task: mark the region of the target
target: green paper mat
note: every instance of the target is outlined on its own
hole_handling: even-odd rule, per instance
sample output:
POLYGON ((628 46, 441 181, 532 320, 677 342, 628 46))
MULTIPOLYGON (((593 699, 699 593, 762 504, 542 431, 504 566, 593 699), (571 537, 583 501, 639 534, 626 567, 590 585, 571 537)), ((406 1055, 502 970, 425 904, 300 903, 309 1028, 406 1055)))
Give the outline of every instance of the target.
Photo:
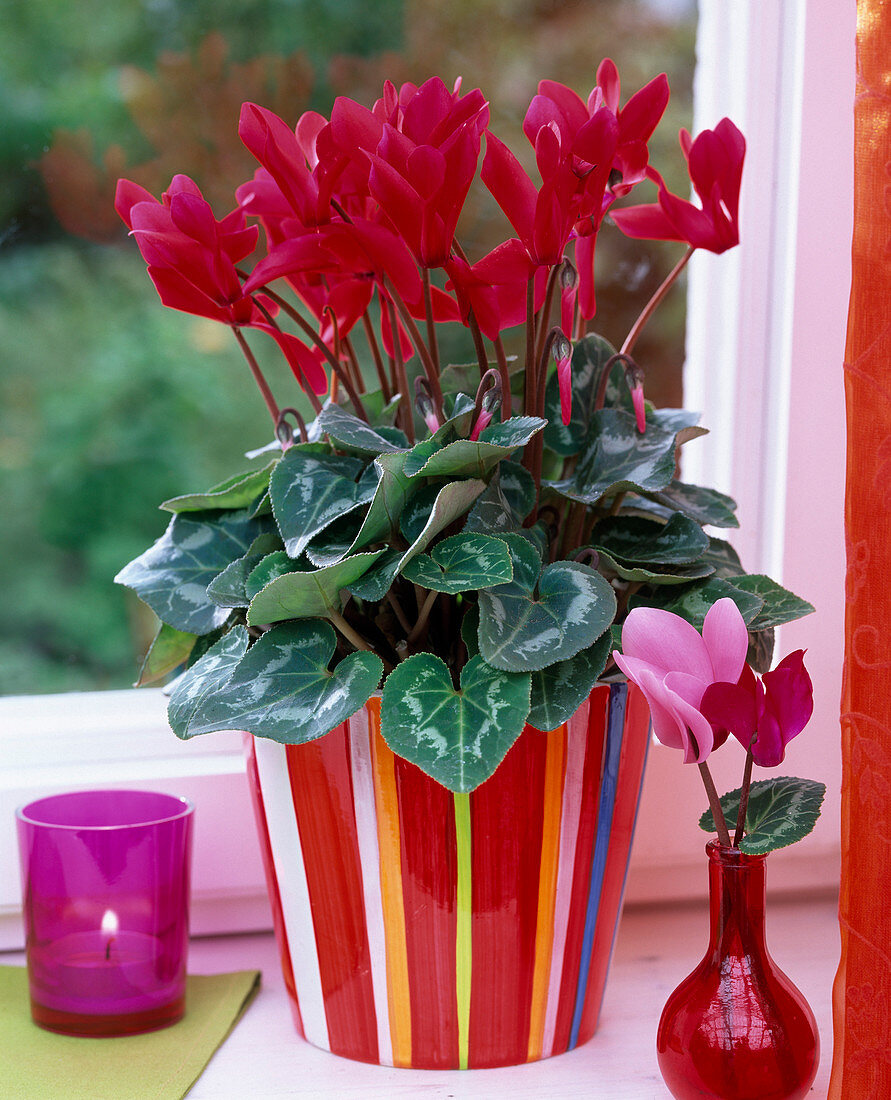
POLYGON ((188 976, 185 1014, 180 1022, 165 1029, 140 1035, 97 1039, 58 1035, 38 1027, 31 1019, 26 968, 0 965, 0 1096, 5 1100, 179 1100, 186 1095, 259 989, 260 974, 257 970, 207 976, 188 976))

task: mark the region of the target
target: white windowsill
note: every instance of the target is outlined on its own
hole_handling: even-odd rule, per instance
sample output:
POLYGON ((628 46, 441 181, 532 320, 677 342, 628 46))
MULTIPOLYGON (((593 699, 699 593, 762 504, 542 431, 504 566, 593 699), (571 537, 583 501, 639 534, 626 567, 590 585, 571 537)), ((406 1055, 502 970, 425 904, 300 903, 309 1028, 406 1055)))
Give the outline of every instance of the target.
MULTIPOLYGON (((671 906, 627 909, 619 931, 598 1033, 583 1047, 554 1059, 515 1068, 466 1072, 414 1071, 371 1066, 338 1058, 307 1045, 295 1033, 271 934, 196 939, 191 945, 190 970, 198 974, 261 968, 263 976, 260 994, 189 1093, 189 1100, 274 1100, 275 1096, 299 1100, 352 1100, 436 1098, 539 1100, 543 1095, 568 1100, 666 1100, 670 1097, 661 1080, 655 1056, 655 1036, 661 1008, 672 990, 699 961, 707 940, 707 905, 671 906)), ((836 900, 826 895, 794 902, 772 899, 768 882, 768 941, 774 958, 806 996, 818 1020, 823 1054, 812 1096, 827 1095, 832 1050, 831 987, 840 954, 836 900)), ((22 953, 0 955, 1 963, 24 963, 22 953)))

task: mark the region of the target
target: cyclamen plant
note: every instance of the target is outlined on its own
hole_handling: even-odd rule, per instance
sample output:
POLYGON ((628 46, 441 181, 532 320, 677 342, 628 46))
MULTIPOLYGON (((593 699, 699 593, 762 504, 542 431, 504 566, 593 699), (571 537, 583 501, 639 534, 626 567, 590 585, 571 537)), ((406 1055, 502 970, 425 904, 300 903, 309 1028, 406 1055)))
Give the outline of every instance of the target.
POLYGON ((804 650, 789 653, 773 670, 758 678, 746 660, 750 633, 733 599, 721 598, 706 613, 701 634, 684 619, 662 609, 639 607, 629 612, 622 629, 623 652, 614 654, 616 662, 629 679, 638 685, 648 701, 655 735, 662 744, 683 750, 685 762, 698 764, 711 808, 699 820, 706 832, 717 832, 720 844, 758 855, 799 841, 814 828, 825 793, 824 783, 789 777, 752 781, 753 765, 776 768, 784 759, 786 745, 805 728, 813 712, 813 686, 803 662, 804 650), (719 799, 706 760, 732 733, 747 750, 741 787, 719 799), (735 823, 732 839, 727 821, 735 823))
POLYGON ((276 442, 249 455, 255 465, 207 491, 165 501, 173 517, 163 537, 117 576, 155 610, 162 623, 139 680, 154 681, 187 664, 172 693, 169 715, 179 737, 236 728, 289 744, 319 737, 356 712, 382 684, 381 729, 391 748, 454 791, 468 792, 491 775, 527 722, 545 732, 565 722, 606 673, 617 628, 635 606, 667 607, 698 626, 714 601, 727 596, 739 607, 759 660, 769 659, 771 629, 812 608, 762 575, 747 575, 730 545, 703 530, 738 526, 731 498, 677 477, 679 446, 702 433, 696 414, 646 404, 641 366, 631 357, 639 332, 697 248, 720 253, 738 242, 738 201, 746 142, 729 119, 681 144, 698 204, 673 195, 649 160, 647 144, 670 97, 664 73, 621 104, 619 74, 607 59, 587 100, 555 81, 542 81, 523 122, 541 180, 536 183, 491 130, 484 95, 432 78, 421 86, 387 84, 371 110, 340 97, 327 118, 309 111, 292 127, 260 105, 244 104, 238 132, 261 166, 237 191, 238 208, 218 221, 193 180, 177 175, 159 201, 129 180, 119 181, 115 207, 133 233, 163 304, 231 327, 274 423, 276 442), (605 225, 630 237, 675 240, 688 246, 617 350, 587 329, 596 312, 594 246, 605 225), (481 258, 469 257, 455 235, 460 216, 486 141, 481 178, 517 233, 481 258), (309 425, 294 409, 280 407, 246 337, 254 330, 274 339, 315 412, 309 425), (476 363, 443 365, 438 328, 462 323, 472 334, 476 363), (657 202, 612 208, 647 178, 657 185, 657 202), (524 355, 512 362, 501 339, 505 329, 524 325, 524 355), (358 365, 363 356, 376 381, 368 386, 358 365), (265 252, 254 262, 260 232, 265 232, 265 252))

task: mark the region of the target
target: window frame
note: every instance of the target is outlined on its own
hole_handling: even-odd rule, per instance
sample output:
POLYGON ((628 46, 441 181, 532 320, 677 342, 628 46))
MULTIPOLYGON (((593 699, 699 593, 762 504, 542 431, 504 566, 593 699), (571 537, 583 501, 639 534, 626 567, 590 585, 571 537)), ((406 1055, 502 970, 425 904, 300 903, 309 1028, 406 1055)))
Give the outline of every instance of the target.
MULTIPOLYGON (((736 544, 749 571, 766 571, 820 604, 817 616, 783 629, 782 653, 798 644, 809 647, 819 706, 805 752, 791 745, 788 770, 813 776, 814 745, 831 792, 818 830, 808 843, 777 854, 786 887, 826 888, 838 880, 838 688, 840 684, 844 561, 842 530, 844 431, 841 374, 851 232, 852 186, 852 121, 855 8, 832 0, 700 0, 694 130, 710 127, 727 114, 746 132, 748 148, 742 200, 742 245, 719 258, 699 253, 691 260, 688 293, 686 405, 700 409, 713 434, 685 449, 684 477, 727 490, 738 499, 742 529, 736 544), (814 395, 815 379, 838 399, 825 418, 794 416, 814 395), (821 542, 793 537, 821 508, 836 516, 821 542), (834 265, 832 286, 814 256, 814 248, 828 249, 834 265), (837 155, 826 163, 827 134, 837 155), (829 225, 824 212, 831 200, 836 216, 829 225)), ((130 785, 187 795, 197 803, 192 930, 202 934, 268 928, 270 918, 238 734, 217 734, 181 744, 168 730, 163 693, 154 688, 125 691, 0 698, 0 949, 22 945, 13 809, 31 798, 65 789, 130 785)), ((702 894, 701 840, 694 823, 702 796, 694 770, 682 768, 675 754, 657 745, 651 753, 628 886, 629 900, 658 901, 702 894)), ((726 790, 739 782, 739 759, 730 753, 715 762, 716 782, 726 790)))

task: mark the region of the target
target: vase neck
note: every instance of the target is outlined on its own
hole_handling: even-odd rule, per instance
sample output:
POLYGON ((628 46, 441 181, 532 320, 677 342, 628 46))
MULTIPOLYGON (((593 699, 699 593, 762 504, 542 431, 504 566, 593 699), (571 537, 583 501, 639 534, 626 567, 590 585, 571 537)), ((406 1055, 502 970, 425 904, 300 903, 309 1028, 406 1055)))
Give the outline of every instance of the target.
POLYGON ((749 954, 765 949, 765 887, 766 855, 748 855, 736 849, 722 847, 716 840, 708 844, 706 849, 709 859, 710 915, 710 949, 722 956, 733 954, 749 954))

